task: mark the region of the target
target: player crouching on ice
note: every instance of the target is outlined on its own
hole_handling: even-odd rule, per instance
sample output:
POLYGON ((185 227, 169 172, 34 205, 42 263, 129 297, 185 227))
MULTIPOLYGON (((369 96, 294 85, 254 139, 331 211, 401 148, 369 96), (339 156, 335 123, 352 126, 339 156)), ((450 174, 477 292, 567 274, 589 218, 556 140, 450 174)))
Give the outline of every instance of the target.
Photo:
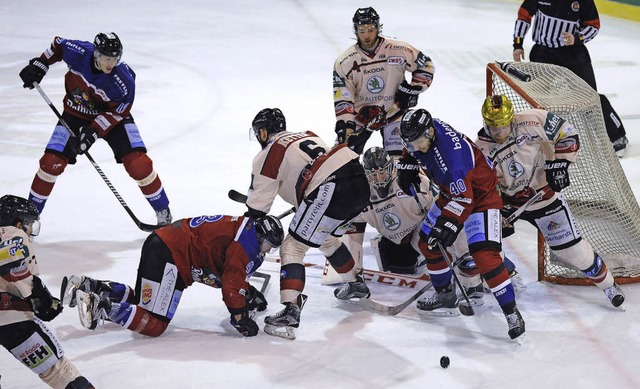
MULTIPOLYGON (((531 109, 514 114, 512 102, 504 95, 488 96, 481 109, 485 126, 479 133, 477 143, 484 153, 494 161, 504 204, 502 211, 503 217, 507 217, 521 207, 539 191, 546 190, 541 199, 526 208, 519 218, 525 220, 538 229, 553 252, 563 261, 579 269, 601 289, 613 306, 618 307, 624 302, 624 294, 615 282, 604 261, 593 249, 589 242, 583 237, 564 196, 560 191, 570 185, 568 169, 569 164, 575 161, 580 145, 577 129, 564 119, 545 110, 531 109), (555 225, 552 230, 546 228, 550 224, 555 225)), ((515 232, 512 223, 502 227, 502 237, 506 238, 515 232)))
POLYGON ((231 315, 231 324, 244 336, 256 336, 259 329, 251 314, 253 310, 264 311, 267 306, 266 297, 247 282, 263 262, 264 254, 282 243, 284 232, 279 220, 269 214, 257 219, 242 217, 217 215, 197 217, 179 220, 152 233, 143 244, 135 288, 114 281, 100 281, 84 276, 65 277, 61 287, 63 303, 72 307, 77 304, 81 323, 87 328, 94 329, 102 319, 117 323, 126 328, 144 335, 156 337, 163 333, 172 319, 180 300, 183 290, 195 282, 222 289, 222 297, 231 315))
POLYGON ((427 262, 427 269, 436 292, 431 298, 418 301, 417 309, 428 312, 443 308, 455 309, 458 305, 455 287, 451 280, 453 275, 441 249, 452 245, 464 225, 470 252, 481 274, 502 309, 508 324, 508 334, 513 340, 525 333, 525 323, 516 305, 515 293, 501 255, 500 217, 501 199, 497 189, 498 180, 495 172, 479 148, 464 135, 456 131, 445 122, 435 119, 424 109, 408 111, 402 118, 400 130, 406 151, 397 163, 399 187, 406 193, 417 192, 420 184, 419 171, 422 166, 431 182, 439 186, 439 196, 429 210, 421 227, 419 247, 427 262))

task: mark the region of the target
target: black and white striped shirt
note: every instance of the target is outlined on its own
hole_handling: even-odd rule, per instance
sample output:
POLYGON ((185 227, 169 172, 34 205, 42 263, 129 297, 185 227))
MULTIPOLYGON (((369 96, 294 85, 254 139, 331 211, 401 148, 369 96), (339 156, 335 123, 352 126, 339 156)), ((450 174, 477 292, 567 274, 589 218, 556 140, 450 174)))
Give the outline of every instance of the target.
POLYGON ((532 37, 534 42, 540 45, 551 48, 558 48, 563 46, 562 32, 570 32, 575 38, 575 44, 586 43, 596 36, 600 28, 599 16, 593 0, 525 0, 520 7, 514 30, 514 49, 522 48, 523 39, 531 25, 531 21, 534 17, 532 37))

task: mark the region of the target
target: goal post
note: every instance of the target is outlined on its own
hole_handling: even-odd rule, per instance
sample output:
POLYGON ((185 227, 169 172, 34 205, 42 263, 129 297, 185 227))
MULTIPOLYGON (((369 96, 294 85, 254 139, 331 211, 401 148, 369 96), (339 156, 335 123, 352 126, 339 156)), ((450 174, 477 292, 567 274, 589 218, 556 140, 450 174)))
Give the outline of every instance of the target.
MULTIPOLYGON (((576 163, 570 165, 569 170, 571 185, 562 191, 576 219, 584 237, 602 257, 618 283, 640 282, 640 209, 622 168, 607 135, 598 93, 568 69, 554 65, 528 62, 507 64, 516 71, 507 72, 496 63, 489 63, 486 68, 486 95, 504 94, 512 101, 515 113, 532 108, 545 109, 566 119, 578 129, 581 146, 576 163), (531 79, 513 76, 518 71, 525 73, 531 79)), ((550 251, 540 233, 538 239, 538 279, 561 284, 584 285, 592 283, 579 270, 563 262, 550 251)))

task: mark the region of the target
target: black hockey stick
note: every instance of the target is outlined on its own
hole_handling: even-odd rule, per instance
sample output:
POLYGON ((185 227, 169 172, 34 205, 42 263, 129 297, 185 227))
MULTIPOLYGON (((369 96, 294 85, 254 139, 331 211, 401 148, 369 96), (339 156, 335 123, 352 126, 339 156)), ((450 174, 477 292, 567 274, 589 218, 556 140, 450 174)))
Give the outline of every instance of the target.
MULTIPOLYGON (((147 232, 151 232, 163 226, 161 225, 153 225, 144 223, 139 220, 131 210, 102 170, 88 152, 85 152, 84 154, 99 174, 103 180, 129 215, 139 229, 147 232)), ((33 82, 34 86, 58 118, 60 122, 66 129, 72 137, 76 137, 76 135, 71 129, 64 119, 37 82, 33 82)))
MULTIPOLYGON (((457 285, 460 289, 463 296, 467 304, 459 304, 458 308, 461 313, 466 316, 473 316, 475 313, 468 296, 458 277, 445 249, 443 247, 441 243, 438 240, 436 243, 448 266, 452 272, 453 277, 457 285)), ((424 208, 417 195, 415 188, 411 184, 410 189, 412 195, 419 207, 421 211, 425 216, 425 219, 428 224, 427 214, 424 208)))
POLYGON ((407 300, 399 305, 391 306, 385 305, 374 301, 369 298, 360 299, 357 303, 362 308, 373 311, 383 314, 387 315, 394 316, 398 314, 421 296, 432 286, 432 282, 428 282, 425 286, 414 294, 407 300))
MULTIPOLYGON (((233 201, 245 204, 247 200, 247 196, 233 189, 231 189, 228 193, 228 197, 233 201)), ((295 207, 294 209, 293 207, 289 209, 280 214, 275 216, 279 220, 295 212, 295 207)))
POLYGON ((252 277, 258 278, 262 278, 263 282, 261 288, 260 287, 260 292, 264 294, 270 281, 271 275, 266 273, 256 271, 256 272, 253 273, 252 277))

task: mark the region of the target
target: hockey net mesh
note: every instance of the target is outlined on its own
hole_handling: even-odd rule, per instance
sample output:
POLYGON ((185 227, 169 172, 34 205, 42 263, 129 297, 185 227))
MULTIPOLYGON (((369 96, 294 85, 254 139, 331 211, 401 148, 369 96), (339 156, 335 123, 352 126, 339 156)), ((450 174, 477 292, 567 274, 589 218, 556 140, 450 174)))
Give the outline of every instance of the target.
MULTIPOLYGON (((569 70, 560 66, 538 63, 511 63, 510 65, 530 75, 532 80, 526 82, 502 71, 498 64, 487 64, 487 94, 505 94, 512 102, 516 112, 532 108, 541 108, 557 114, 572 123, 579 131, 581 149, 576 163, 570 165, 569 172, 571 183, 563 192, 585 238, 602 257, 618 283, 640 282, 640 209, 606 133, 598 94, 583 81, 569 70)), ((540 280, 566 284, 588 284, 592 283, 579 270, 563 262, 552 253, 539 234, 538 263, 540 280)))

